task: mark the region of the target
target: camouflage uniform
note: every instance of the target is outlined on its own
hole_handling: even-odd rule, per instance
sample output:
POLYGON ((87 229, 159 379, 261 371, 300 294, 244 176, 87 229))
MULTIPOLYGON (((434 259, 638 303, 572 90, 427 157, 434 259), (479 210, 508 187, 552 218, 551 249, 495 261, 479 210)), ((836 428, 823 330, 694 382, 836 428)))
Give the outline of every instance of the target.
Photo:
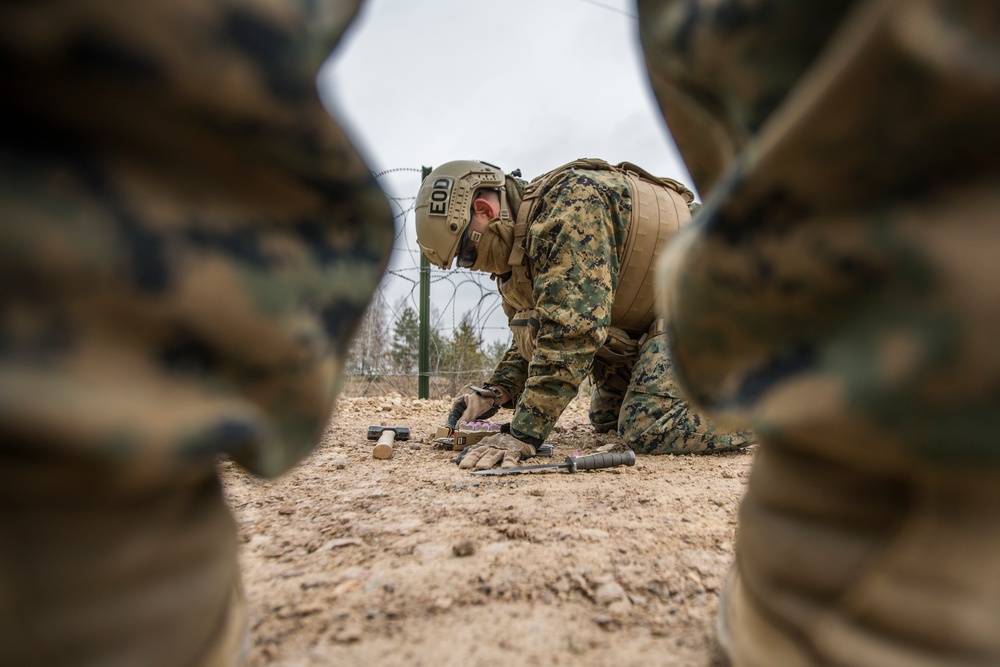
POLYGON ((762 439, 740 515, 736 560, 720 608, 721 637, 735 665, 1000 665, 1000 358, 995 334, 1000 328, 1000 224, 1000 13, 995 2, 966 0, 810 2, 783 0, 639 1, 641 36, 651 80, 670 128, 706 201, 698 216, 675 240, 660 277, 677 373, 693 400, 714 415, 744 419, 762 439))
MULTIPOLYGON (((589 372, 602 366, 598 353, 608 335, 613 301, 618 284, 621 255, 632 207, 629 180, 616 171, 566 168, 545 185, 530 221, 525 244, 538 323, 530 364, 512 343, 488 382, 509 392, 516 409, 510 427, 518 432, 544 441, 589 372)), ((642 337, 637 357, 617 368, 598 373, 591 405, 591 421, 600 432, 616 429, 637 452, 658 454, 707 451, 746 445, 750 436, 717 432, 689 407, 672 380, 664 335, 642 337)), ((515 308, 505 301, 505 310, 512 316, 515 308)))
POLYGON ((245 630, 236 560, 236 534, 215 473, 216 456, 225 452, 257 474, 272 476, 285 471, 313 448, 329 416, 346 347, 387 260, 394 228, 387 203, 365 164, 317 99, 315 73, 358 9, 358 1, 170 0, 124 3, 107 0, 0 2, 0 77, 5 98, 0 113, 0 290, 0 654, 5 664, 185 665, 233 663, 245 630))

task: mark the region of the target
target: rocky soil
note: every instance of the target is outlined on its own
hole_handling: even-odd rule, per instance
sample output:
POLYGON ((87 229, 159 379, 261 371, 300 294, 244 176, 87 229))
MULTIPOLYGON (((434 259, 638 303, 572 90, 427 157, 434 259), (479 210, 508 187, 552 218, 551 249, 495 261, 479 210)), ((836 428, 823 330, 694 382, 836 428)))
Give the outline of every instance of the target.
MULTIPOLYGON (((309 459, 279 480, 261 482, 227 461, 220 465, 242 539, 241 560, 251 616, 250 667, 351 665, 462 666, 564 665, 629 667, 662 665, 713 666, 721 664, 714 638, 714 616, 720 588, 733 553, 737 509, 751 465, 754 449, 720 455, 639 457, 635 466, 576 473, 548 472, 498 476, 477 476, 451 463, 456 453, 433 443, 433 431, 446 415, 450 401, 389 397, 341 399, 320 446, 309 459), (410 426, 412 439, 397 443, 392 459, 375 459, 366 436, 368 425, 410 426)), ((586 454, 614 441, 595 435, 587 423, 586 403, 577 398, 563 416, 551 439, 557 462, 574 453, 586 454)))

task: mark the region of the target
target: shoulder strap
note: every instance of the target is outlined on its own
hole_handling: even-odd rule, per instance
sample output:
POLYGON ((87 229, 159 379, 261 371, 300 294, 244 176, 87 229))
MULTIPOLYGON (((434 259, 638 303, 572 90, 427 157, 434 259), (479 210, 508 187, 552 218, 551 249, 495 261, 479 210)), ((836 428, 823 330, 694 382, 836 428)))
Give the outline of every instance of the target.
POLYGON ((532 282, 525 259, 525 242, 530 216, 540 192, 540 187, 550 173, 534 180, 527 185, 524 190, 521 204, 515 220, 513 243, 508 263, 511 268, 511 279, 513 291, 517 292, 524 302, 533 304, 533 295, 532 282))

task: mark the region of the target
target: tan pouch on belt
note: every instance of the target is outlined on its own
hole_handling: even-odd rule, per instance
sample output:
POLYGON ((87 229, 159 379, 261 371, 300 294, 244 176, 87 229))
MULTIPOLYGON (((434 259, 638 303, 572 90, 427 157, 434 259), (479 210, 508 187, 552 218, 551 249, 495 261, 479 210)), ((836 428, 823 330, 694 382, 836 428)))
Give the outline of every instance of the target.
POLYGON ((517 312, 510 322, 509 327, 511 330, 514 342, 519 352, 524 359, 530 361, 532 358, 535 341, 539 328, 536 310, 532 309, 517 312))

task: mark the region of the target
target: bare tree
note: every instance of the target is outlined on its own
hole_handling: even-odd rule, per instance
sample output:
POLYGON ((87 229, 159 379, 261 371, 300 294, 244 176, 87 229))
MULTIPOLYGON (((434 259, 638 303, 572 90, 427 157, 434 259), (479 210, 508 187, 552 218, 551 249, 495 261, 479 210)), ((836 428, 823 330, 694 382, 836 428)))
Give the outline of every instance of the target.
POLYGON ((357 333, 352 343, 347 365, 349 373, 366 377, 370 380, 374 380, 389 371, 388 362, 387 318, 386 314, 383 287, 380 285, 366 310, 357 333))

